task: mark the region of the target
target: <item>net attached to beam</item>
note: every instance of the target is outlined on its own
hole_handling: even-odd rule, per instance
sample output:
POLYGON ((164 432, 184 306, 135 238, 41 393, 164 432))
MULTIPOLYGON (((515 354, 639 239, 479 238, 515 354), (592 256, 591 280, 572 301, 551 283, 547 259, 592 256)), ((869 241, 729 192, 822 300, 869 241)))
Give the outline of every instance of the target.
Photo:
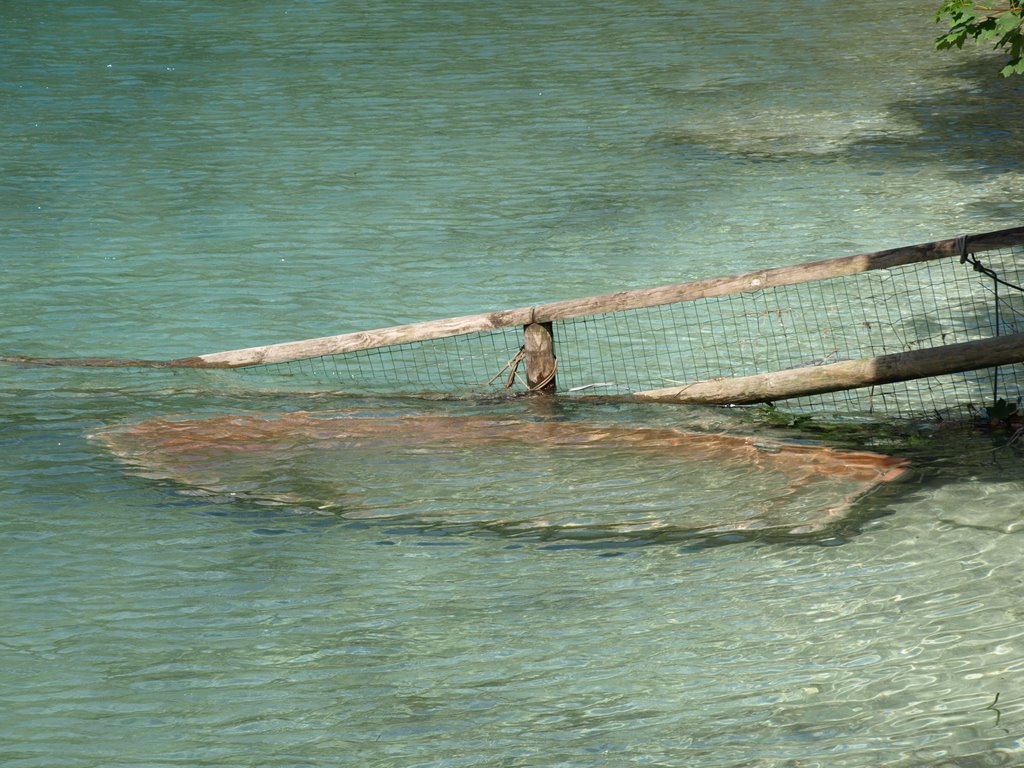
MULTIPOLYGON (((1024 280, 1024 244, 978 253, 983 270, 954 257, 713 297, 556 319, 551 326, 557 360, 557 392, 573 394, 621 395, 722 377, 736 377, 936 347, 1024 332, 1024 298, 1017 288, 1024 280)), ((240 369, 251 375, 289 375, 351 392, 471 395, 527 390, 522 358, 524 331, 521 325, 240 369)), ((999 398, 1012 402, 1024 395, 1024 366, 1015 365, 786 400, 784 409, 902 417, 938 415, 944 418, 964 417, 999 398)))
MULTIPOLYGON (((764 290, 555 322, 556 348, 575 352, 559 358, 559 389, 596 392, 627 393, 722 377, 736 377, 948 345, 1024 331, 1024 298, 1021 293, 952 258, 772 288, 764 290)), ((1024 366, 1015 365, 786 400, 786 410, 832 410, 845 413, 875 413, 902 418, 937 413, 945 418, 977 409, 999 397, 1013 402, 1024 394, 1024 366)), ((1003 281, 1019 285, 1024 277, 1024 246, 985 252, 979 258, 1003 281)))
POLYGON ((344 391, 386 394, 417 394, 430 393, 468 395, 490 392, 526 392, 520 352, 523 344, 523 330, 518 326, 443 338, 388 345, 340 354, 332 354, 273 364, 248 366, 237 370, 249 376, 289 376, 301 382, 316 381, 344 391))

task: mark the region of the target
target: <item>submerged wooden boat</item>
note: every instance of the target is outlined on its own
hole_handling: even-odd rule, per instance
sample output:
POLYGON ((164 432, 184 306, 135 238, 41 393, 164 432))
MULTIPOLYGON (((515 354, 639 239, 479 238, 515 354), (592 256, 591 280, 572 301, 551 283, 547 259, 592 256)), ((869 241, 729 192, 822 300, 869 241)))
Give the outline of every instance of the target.
POLYGON ((104 429, 93 436, 141 475, 208 493, 268 501, 351 518, 403 519, 426 523, 460 523, 510 529, 678 530, 707 533, 767 529, 798 533, 822 530, 847 515, 855 502, 882 484, 904 475, 907 461, 878 454, 748 436, 620 424, 421 414, 384 417, 365 412, 302 413, 177 420, 152 420, 104 429), (522 499, 544 497, 543 509, 533 510, 522 499))

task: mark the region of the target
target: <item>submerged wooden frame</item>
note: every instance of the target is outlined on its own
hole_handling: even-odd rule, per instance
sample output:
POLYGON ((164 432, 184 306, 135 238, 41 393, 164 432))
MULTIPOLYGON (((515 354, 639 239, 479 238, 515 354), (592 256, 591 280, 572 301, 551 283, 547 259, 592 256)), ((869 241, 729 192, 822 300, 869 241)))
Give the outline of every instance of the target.
MULTIPOLYGON (((625 452, 648 452, 682 461, 703 461, 776 473, 787 480, 785 493, 766 502, 763 511, 740 508, 711 523, 656 517, 639 520, 610 519, 588 526, 619 531, 684 530, 704 534, 757 530, 781 530, 791 534, 816 533, 845 518, 855 503, 877 488, 906 476, 909 461, 864 450, 854 450, 741 434, 570 420, 532 420, 482 415, 444 415, 425 413, 386 416, 357 411, 233 415, 182 420, 155 419, 103 428, 91 436, 143 477, 183 484, 209 492, 306 507, 345 517, 388 519, 384 516, 359 511, 359 495, 312 500, 271 485, 268 490, 241 490, 225 482, 222 468, 247 455, 260 467, 276 467, 299 445, 320 454, 339 449, 357 451, 380 448, 397 453, 433 451, 475 456, 485 449, 506 445, 532 449, 572 451, 577 457, 595 449, 613 450, 618 458, 625 452), (830 496, 818 506, 803 508, 809 515, 778 518, 777 502, 803 492, 820 492, 825 486, 830 496)), ((521 528, 578 527, 535 516, 525 508, 516 519, 481 524, 513 524, 521 528)), ((347 461, 332 462, 342 480, 347 461)), ((444 512, 421 521, 444 519, 444 512)))

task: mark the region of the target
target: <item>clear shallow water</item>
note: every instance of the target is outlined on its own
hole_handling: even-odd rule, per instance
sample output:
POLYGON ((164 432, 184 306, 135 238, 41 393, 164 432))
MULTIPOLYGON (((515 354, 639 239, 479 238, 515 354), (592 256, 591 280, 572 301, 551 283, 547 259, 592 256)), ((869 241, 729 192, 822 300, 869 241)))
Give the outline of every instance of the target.
MULTIPOLYGON (((4 8, 0 37, 4 119, 0 128, 0 287, 4 354, 170 357, 682 280, 1016 225, 1021 187, 1020 83, 996 80, 994 62, 930 51, 932 4, 835 6, 765 2, 722 27, 724 4, 515 3, 233 4, 216 11, 190 3, 54 3, 4 8)), ((132 475, 87 435, 106 425, 147 418, 358 406, 393 414, 396 404, 272 390, 223 375, 0 369, 0 602, 6 626, 0 642, 0 755, 9 766, 416 765, 982 766, 1019 764, 1022 745, 1018 455, 1002 437, 943 435, 896 444, 918 462, 911 480, 862 501, 852 526, 811 538, 565 537, 406 521, 357 521, 231 499, 132 475)), ((642 424, 768 430, 744 415, 600 406, 582 415, 642 424)), ((534 509, 572 496, 572 487, 545 487, 544 493, 516 488, 515 502, 534 509)), ((652 497, 694 492, 684 473, 661 480, 652 497)), ((395 493, 413 497, 423 482, 412 473, 395 493)), ((463 496, 472 502, 477 482, 467 464, 463 496)))

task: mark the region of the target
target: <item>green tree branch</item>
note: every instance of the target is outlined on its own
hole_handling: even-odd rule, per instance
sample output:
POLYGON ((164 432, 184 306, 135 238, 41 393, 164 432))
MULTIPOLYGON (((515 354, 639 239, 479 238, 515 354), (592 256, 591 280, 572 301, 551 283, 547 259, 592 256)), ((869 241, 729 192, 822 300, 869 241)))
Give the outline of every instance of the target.
POLYGON ((1009 61, 1001 71, 1001 75, 1024 74, 1024 6, 1013 3, 1003 7, 999 7, 977 3, 973 0, 945 0, 937 11, 936 22, 947 21, 950 29, 935 40, 936 49, 962 48, 968 38, 980 43, 991 42, 995 50, 1005 50, 1009 56, 1009 61))

